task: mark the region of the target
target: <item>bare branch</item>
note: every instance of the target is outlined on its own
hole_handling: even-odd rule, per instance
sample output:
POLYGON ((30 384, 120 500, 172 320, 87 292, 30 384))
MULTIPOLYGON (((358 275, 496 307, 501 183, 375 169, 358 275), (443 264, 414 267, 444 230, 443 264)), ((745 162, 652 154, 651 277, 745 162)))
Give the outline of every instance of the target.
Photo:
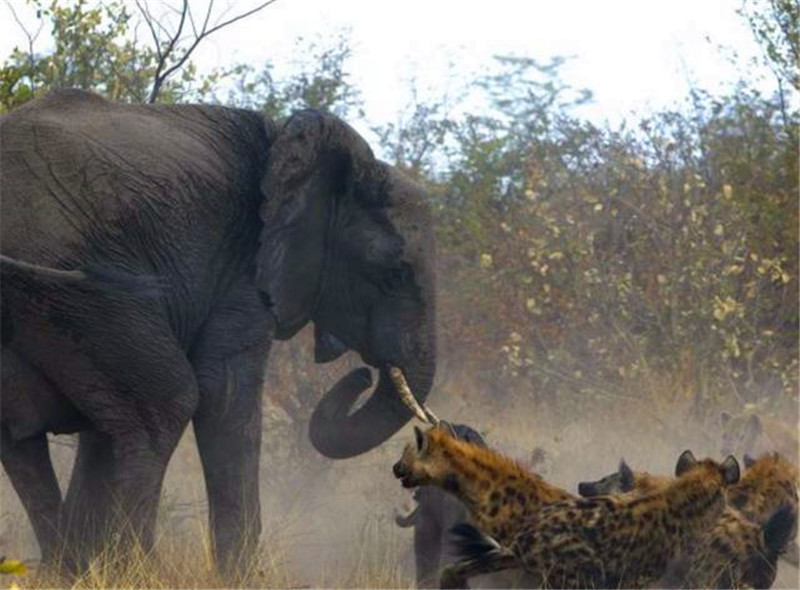
POLYGON ((183 0, 183 6, 181 12, 181 16, 177 30, 171 37, 165 48, 158 56, 158 62, 154 78, 154 82, 152 91, 148 100, 149 103, 154 103, 165 80, 174 69, 169 69, 162 74, 167 61, 180 38, 189 8, 188 0, 183 0))
POLYGON ((16 12, 11 1, 7 0, 6 3, 12 14, 14 19, 27 38, 28 42, 28 52, 27 56, 31 72, 29 76, 32 91, 35 92, 35 80, 33 73, 35 66, 35 59, 33 47, 43 27, 44 21, 40 21, 39 26, 35 34, 32 35, 21 21, 16 12))
MULTIPOLYGON (((160 59, 154 79, 154 84, 148 102, 154 103, 165 80, 172 74, 183 66, 200 43, 204 39, 223 28, 258 12, 277 1, 278 0, 268 0, 248 11, 215 25, 209 29, 208 24, 210 20, 213 4, 213 0, 209 5, 200 33, 182 56, 169 68, 163 70, 167 58, 174 48, 178 40, 185 21, 186 15, 191 12, 188 6, 188 0, 184 0, 184 9, 182 13, 178 31, 172 38, 168 46, 163 53, 163 59, 160 59)), ((191 15, 190 20, 194 26, 191 15)))
POLYGON ((204 21, 201 31, 201 36, 205 34, 212 11, 213 5, 213 0, 210 0, 204 21))
POLYGON ((258 12, 277 1, 278 0, 269 0, 259 5, 255 8, 221 23, 213 27, 205 33, 204 31, 204 36, 208 36, 221 29, 238 21, 258 12))
POLYGON ((143 17, 151 33, 154 43, 157 58, 161 61, 162 57, 160 41, 153 24, 154 20, 150 14, 149 9, 141 4, 139 0, 135 0, 136 5, 143 17))

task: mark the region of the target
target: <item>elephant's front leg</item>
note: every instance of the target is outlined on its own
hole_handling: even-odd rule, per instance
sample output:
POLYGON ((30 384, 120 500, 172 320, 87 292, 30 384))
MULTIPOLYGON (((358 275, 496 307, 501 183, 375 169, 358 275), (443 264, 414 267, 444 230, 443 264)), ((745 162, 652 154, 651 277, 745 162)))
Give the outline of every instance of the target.
POLYGON ((192 358, 200 392, 200 403, 193 422, 204 473, 209 501, 209 517, 213 548, 217 564, 225 574, 236 570, 250 560, 257 545, 261 527, 258 477, 262 421, 261 400, 266 360, 270 346, 271 323, 255 291, 243 289, 233 293, 207 324, 203 337, 192 358))
POLYGON ((260 392, 252 396, 252 403, 241 421, 203 412, 194 419, 194 427, 205 478, 209 503, 209 520, 215 559, 222 572, 229 573, 248 569, 246 565, 253 556, 261 530, 258 472, 261 437, 261 408, 260 392))

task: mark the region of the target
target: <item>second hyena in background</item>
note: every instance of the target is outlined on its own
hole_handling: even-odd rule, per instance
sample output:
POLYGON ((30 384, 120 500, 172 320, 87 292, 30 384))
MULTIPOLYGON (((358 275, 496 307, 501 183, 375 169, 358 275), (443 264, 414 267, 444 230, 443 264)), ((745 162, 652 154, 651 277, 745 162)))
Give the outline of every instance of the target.
MULTIPOLYGON (((787 546, 796 547, 791 541, 796 529, 797 514, 796 491, 785 485, 787 472, 791 479, 791 470, 784 471, 789 465, 775 457, 766 457, 756 463, 746 458, 747 471, 738 483, 727 489, 727 499, 736 498, 736 503, 743 506, 751 505, 747 515, 729 505, 715 524, 692 546, 670 568, 658 587, 736 588, 745 586, 755 588, 768 588, 773 584, 777 570, 777 561, 787 546)), ((668 484, 671 478, 632 470, 623 459, 617 471, 596 481, 579 483, 579 493, 586 497, 608 494, 624 494, 630 497, 642 496, 668 484)))
POLYGON ((777 452, 794 464, 798 464, 800 449, 797 425, 783 422, 758 413, 753 406, 745 406, 744 410, 737 414, 732 414, 724 411, 720 413, 720 424, 722 431, 721 451, 723 454, 748 455, 752 457, 758 457, 771 452, 777 452))

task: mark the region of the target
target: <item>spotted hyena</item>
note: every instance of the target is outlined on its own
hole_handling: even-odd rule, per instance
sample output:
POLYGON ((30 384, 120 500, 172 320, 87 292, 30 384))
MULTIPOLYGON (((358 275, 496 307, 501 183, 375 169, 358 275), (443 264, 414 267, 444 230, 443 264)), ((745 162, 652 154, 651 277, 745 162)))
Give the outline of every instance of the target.
MULTIPOLYGON (((448 545, 449 530, 458 523, 467 521, 469 517, 466 507, 458 500, 436 487, 417 488, 414 494, 415 506, 410 513, 396 516, 395 523, 402 528, 414 528, 414 552, 417 588, 438 588, 440 566, 453 561, 451 549, 448 545)), ((486 448, 486 443, 480 434, 472 428, 463 424, 451 424, 453 434, 459 439, 486 448)))
POLYGON ((434 427, 424 432, 415 427, 415 441, 407 445, 400 460, 393 467, 395 476, 401 480, 404 487, 435 486, 456 497, 466 508, 473 523, 482 531, 503 543, 510 543, 519 532, 523 516, 535 511, 547 504, 573 498, 572 494, 547 482, 537 474, 530 472, 519 463, 493 450, 455 438, 446 428, 434 427))
POLYGON ((722 437, 721 452, 725 454, 748 455, 756 457, 771 452, 778 452, 793 462, 797 463, 800 449, 796 425, 790 425, 772 418, 759 414, 754 407, 746 406, 744 410, 737 414, 732 414, 724 411, 720 413, 720 425, 722 429, 722 437))
MULTIPOLYGON (((797 514, 798 508, 798 486, 800 478, 800 471, 796 465, 777 452, 766 454, 756 459, 745 456, 745 471, 740 482, 728 490, 728 502, 750 520, 758 524, 764 524, 782 506, 787 505, 797 514)), ((796 519, 784 551, 784 559, 797 566, 800 561, 800 551, 797 544, 797 524, 796 519)))
POLYGON ((580 496, 585 497, 626 493, 631 493, 640 495, 660 490, 671 482, 673 477, 655 475, 648 472, 632 470, 623 458, 620 463, 618 470, 596 481, 586 481, 578 483, 578 492, 580 496))
MULTIPOLYGON (((797 507, 789 502, 782 502, 778 498, 777 509, 770 503, 770 514, 757 521, 751 520, 730 505, 726 507, 719 520, 704 534, 678 559, 681 563, 679 568, 673 563, 658 587, 736 588, 745 586, 755 588, 769 588, 773 583, 777 569, 777 560, 791 537, 797 519, 797 507)), ((671 478, 632 470, 623 460, 617 471, 595 482, 582 482, 579 486, 579 493, 585 497, 607 494, 645 495, 669 484, 671 478)), ((740 482, 727 490, 728 499, 747 477, 746 472, 740 482)))
POLYGON ((640 496, 622 494, 568 500, 545 506, 526 515, 520 531, 510 543, 496 539, 468 525, 459 526, 462 542, 462 561, 445 569, 442 578, 442 587, 464 587, 467 579, 476 573, 521 566, 544 587, 581 588, 641 587, 657 579, 671 560, 684 553, 696 538, 715 524, 726 508, 724 490, 739 480, 739 465, 734 457, 729 456, 721 464, 709 459, 698 461, 689 450, 680 455, 675 472, 676 478, 662 489, 640 496))

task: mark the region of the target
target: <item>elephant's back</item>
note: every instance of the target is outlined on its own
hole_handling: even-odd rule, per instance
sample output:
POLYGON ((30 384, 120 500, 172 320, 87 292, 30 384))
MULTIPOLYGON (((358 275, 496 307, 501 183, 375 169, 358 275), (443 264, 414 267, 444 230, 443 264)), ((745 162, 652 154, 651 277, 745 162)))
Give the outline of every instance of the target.
POLYGON ((264 132, 242 112, 218 107, 169 107, 116 104, 86 91, 68 90, 54 93, 15 110, 0 121, 0 147, 3 166, 0 170, 0 221, 2 225, 1 252, 30 262, 51 263, 69 257, 90 242, 115 250, 136 249, 138 241, 147 240, 149 248, 160 240, 170 241, 196 232, 209 231, 207 238, 213 240, 213 229, 202 225, 212 218, 219 228, 219 219, 238 215, 244 201, 255 199, 252 188, 258 186, 257 157, 246 153, 248 146, 266 153, 264 132))

